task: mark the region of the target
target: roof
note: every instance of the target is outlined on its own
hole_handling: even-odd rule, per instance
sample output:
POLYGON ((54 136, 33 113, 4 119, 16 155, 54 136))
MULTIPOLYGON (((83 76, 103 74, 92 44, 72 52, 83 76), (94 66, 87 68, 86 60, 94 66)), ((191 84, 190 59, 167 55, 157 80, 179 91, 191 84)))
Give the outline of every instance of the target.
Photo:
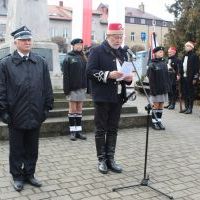
POLYGON ((48 11, 50 20, 51 19, 60 20, 64 20, 71 21, 72 19, 72 9, 68 7, 65 7, 53 5, 48 5, 48 11))
POLYGON ((164 20, 154 15, 150 14, 146 12, 144 12, 139 9, 134 8, 130 7, 126 7, 125 10, 125 15, 131 17, 135 17, 147 19, 151 19, 162 20, 164 20))

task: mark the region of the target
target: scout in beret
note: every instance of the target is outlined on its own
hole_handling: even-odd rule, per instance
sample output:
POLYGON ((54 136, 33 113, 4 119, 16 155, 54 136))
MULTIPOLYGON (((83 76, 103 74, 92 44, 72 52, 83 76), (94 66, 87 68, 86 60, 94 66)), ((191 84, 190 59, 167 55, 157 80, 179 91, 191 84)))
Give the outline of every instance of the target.
POLYGON ((68 52, 67 57, 64 59, 63 64, 63 89, 67 99, 69 100, 69 109, 68 116, 69 122, 70 140, 74 141, 78 139, 85 140, 86 140, 86 137, 82 130, 82 109, 83 103, 86 99, 86 95, 87 81, 85 74, 86 74, 86 61, 87 61, 86 57, 83 52, 83 40, 80 38, 76 38, 71 41, 72 49, 72 51, 68 52))
POLYGON ((163 108, 164 102, 168 101, 169 83, 169 77, 167 64, 164 58, 164 47, 160 46, 153 48, 153 51, 155 58, 151 60, 147 71, 147 75, 149 79, 150 91, 150 98, 153 105, 152 112, 152 128, 156 130, 165 130, 165 128, 162 123, 162 118, 163 108))

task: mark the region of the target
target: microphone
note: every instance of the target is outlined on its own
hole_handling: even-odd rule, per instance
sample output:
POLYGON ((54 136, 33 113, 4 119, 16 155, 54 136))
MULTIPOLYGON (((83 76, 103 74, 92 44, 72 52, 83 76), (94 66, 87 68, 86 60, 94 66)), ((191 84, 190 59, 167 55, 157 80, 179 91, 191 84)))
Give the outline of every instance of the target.
POLYGON ((127 50, 128 54, 131 56, 131 60, 132 58, 135 62, 136 59, 136 55, 132 52, 132 50, 128 48, 127 50))

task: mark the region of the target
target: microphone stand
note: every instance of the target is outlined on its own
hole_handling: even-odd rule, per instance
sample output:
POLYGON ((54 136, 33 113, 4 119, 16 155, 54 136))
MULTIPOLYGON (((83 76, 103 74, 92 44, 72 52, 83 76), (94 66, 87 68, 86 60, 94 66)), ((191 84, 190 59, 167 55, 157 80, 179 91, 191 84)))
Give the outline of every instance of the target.
POLYGON ((128 188, 140 187, 141 186, 146 186, 163 195, 169 198, 170 199, 174 199, 173 197, 168 195, 161 191, 155 188, 150 185, 149 184, 150 178, 149 180, 149 175, 147 175, 147 165, 148 151, 149 133, 150 117, 150 113, 151 109, 153 114, 154 114, 156 120, 157 120, 156 115, 153 109, 152 108, 151 102, 145 88, 143 84, 136 68, 133 62, 133 53, 130 53, 131 52, 127 51, 129 53, 131 62, 133 66, 139 81, 145 94, 146 98, 148 102, 148 105, 144 107, 147 112, 147 116, 146 129, 146 138, 145 153, 144 170, 144 175, 142 180, 141 183, 138 184, 121 187, 113 188, 112 191, 116 191, 128 188))

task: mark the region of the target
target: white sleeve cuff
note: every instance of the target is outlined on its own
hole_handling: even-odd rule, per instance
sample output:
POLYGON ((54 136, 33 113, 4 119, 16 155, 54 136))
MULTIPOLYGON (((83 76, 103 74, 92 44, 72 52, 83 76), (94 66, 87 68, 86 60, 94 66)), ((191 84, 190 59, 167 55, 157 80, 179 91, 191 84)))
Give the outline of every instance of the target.
POLYGON ((106 83, 108 78, 109 72, 110 71, 106 71, 105 73, 104 71, 104 77, 103 82, 106 83))

